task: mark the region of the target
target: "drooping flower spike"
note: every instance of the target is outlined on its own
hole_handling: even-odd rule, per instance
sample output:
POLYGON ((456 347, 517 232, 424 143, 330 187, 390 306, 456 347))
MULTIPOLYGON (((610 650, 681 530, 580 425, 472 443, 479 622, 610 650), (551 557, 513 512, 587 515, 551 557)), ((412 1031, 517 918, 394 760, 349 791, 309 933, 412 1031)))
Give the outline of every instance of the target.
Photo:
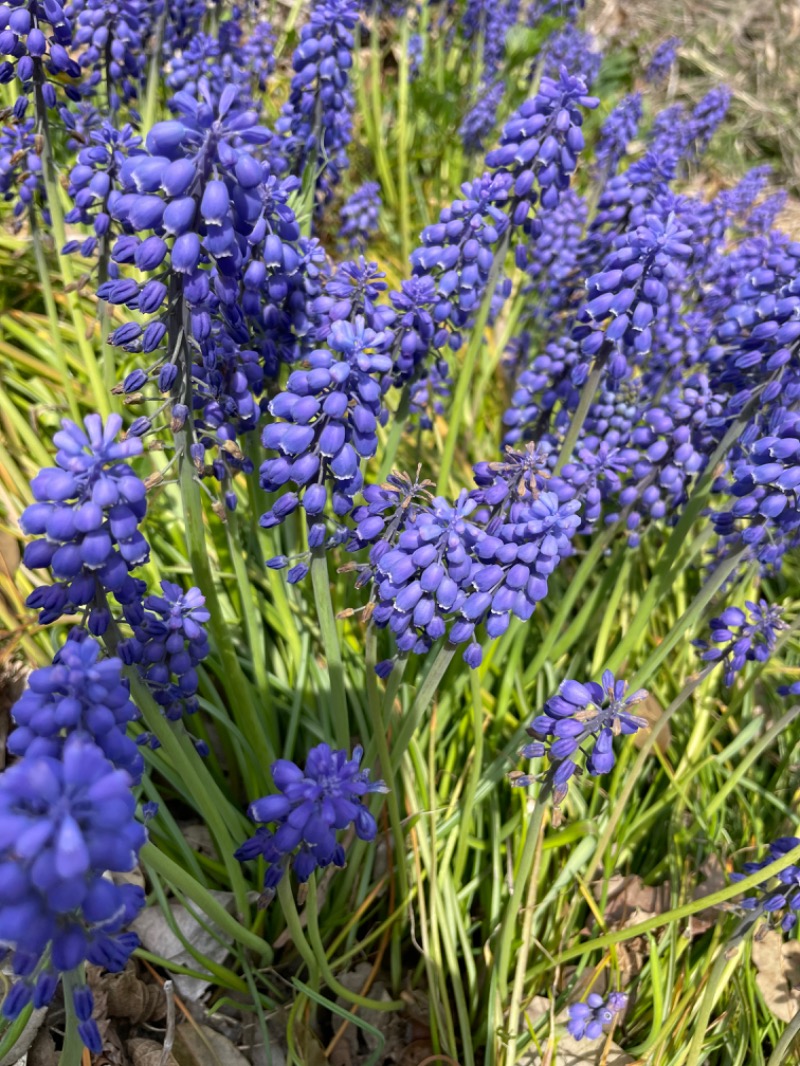
POLYGON ((298 880, 304 883, 315 870, 332 864, 341 867, 345 866, 345 850, 336 835, 352 824, 359 839, 369 842, 375 839, 377 826, 374 818, 362 800, 367 794, 388 792, 387 786, 381 780, 369 781, 369 770, 359 769, 364 749, 356 747, 350 760, 344 750, 333 751, 328 744, 322 743, 309 751, 304 768, 282 758, 272 765, 271 770, 277 793, 252 802, 248 812, 251 819, 260 824, 256 834, 238 849, 236 855, 240 862, 262 857, 267 864, 264 885, 266 902, 271 898, 290 861, 298 880))
POLYGON ((569 1006, 569 1020, 567 1024, 567 1030, 574 1039, 579 1040, 585 1039, 592 1040, 599 1038, 614 1021, 615 1016, 626 1009, 628 998, 626 993, 612 992, 606 998, 597 993, 590 993, 585 1003, 576 1003, 569 1006))
MULTIPOLYGON (((633 709, 648 696, 644 689, 627 695, 627 682, 616 679, 607 669, 603 674, 601 683, 566 680, 559 686, 559 693, 546 702, 542 714, 535 718, 528 730, 530 735, 538 738, 524 747, 520 753, 525 759, 547 756, 549 766, 542 779, 552 793, 555 805, 559 806, 566 795, 571 778, 584 770, 592 776, 599 776, 611 772, 616 761, 613 746, 613 739, 619 735, 632 735, 647 726, 647 720, 632 713, 633 709)), ((510 782, 516 787, 527 787, 537 780, 535 776, 515 771, 510 782)))
POLYGON ((783 617, 783 608, 778 605, 770 605, 763 599, 757 602, 745 601, 746 611, 734 606, 726 608, 719 617, 710 621, 710 643, 705 640, 695 640, 693 644, 702 649, 701 659, 708 662, 719 662, 723 664, 725 685, 732 686, 736 675, 748 661, 764 663, 768 660, 775 648, 779 633, 788 627, 783 617))
MULTIPOLYGON (((769 877, 754 890, 754 894, 739 901, 739 905, 746 910, 758 912, 773 925, 778 924, 783 932, 790 932, 796 927, 800 913, 800 866, 796 863, 788 866, 773 877, 769 877)), ((737 882, 761 870, 768 871, 769 867, 800 845, 800 837, 781 837, 770 843, 766 858, 759 862, 743 863, 742 872, 731 873, 731 880, 737 882)))

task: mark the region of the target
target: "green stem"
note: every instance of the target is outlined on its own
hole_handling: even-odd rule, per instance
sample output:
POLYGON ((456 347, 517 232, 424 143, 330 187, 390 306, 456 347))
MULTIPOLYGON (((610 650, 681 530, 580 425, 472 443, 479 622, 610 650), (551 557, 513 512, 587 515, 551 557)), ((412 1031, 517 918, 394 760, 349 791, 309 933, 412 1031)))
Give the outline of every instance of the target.
POLYGON ((314 956, 320 968, 324 981, 334 993, 347 1001, 364 1009, 382 1012, 394 1012, 406 1009, 406 1003, 403 999, 393 1000, 376 1000, 365 997, 348 989, 337 980, 330 968, 318 924, 317 889, 315 873, 309 878, 309 888, 306 906, 308 933, 314 956))
POLYGON ((59 1066, 81 1066, 83 1051, 83 1044, 78 1031, 78 1023, 73 1000, 73 991, 77 984, 74 972, 63 975, 64 1002, 66 1021, 64 1040, 59 1057, 59 1066))
POLYGON ((723 989, 726 968, 733 972, 738 963, 738 953, 743 940, 756 921, 756 916, 751 915, 744 920, 733 935, 720 949, 708 979, 694 1025, 694 1030, 686 1061, 685 1066, 696 1066, 705 1058, 707 1029, 713 1008, 723 989))
POLYGON ((80 413, 76 395, 74 379, 70 373, 65 355, 58 313, 53 293, 49 268, 42 244, 41 235, 35 210, 31 206, 28 215, 35 257, 51 335, 51 341, 55 364, 62 379, 71 418, 76 422, 80 423, 80 413))
POLYGON ((644 935, 653 930, 691 916, 704 910, 718 907, 760 885, 791 865, 800 861, 800 844, 773 863, 759 871, 721 890, 699 898, 682 906, 655 916, 642 922, 581 943, 556 955, 550 962, 554 967, 572 959, 585 956, 592 951, 608 947, 644 935))
POLYGON ((792 1045, 800 1032, 800 1009, 795 1015, 784 1031, 773 1052, 768 1061, 767 1066, 781 1066, 790 1061, 789 1055, 792 1045))
MULTIPOLYGON (((386 796, 386 802, 394 845, 391 850, 397 866, 397 875, 400 899, 404 900, 409 891, 409 874, 405 861, 405 841, 394 772, 389 751, 389 746, 377 684, 368 680, 369 711, 383 777, 389 790, 386 796)), ((367 631, 367 648, 366 655, 368 672, 375 659, 374 646, 378 636, 371 624, 367 631)))
POLYGON ((500 932, 497 953, 497 1001, 495 1008, 498 1026, 502 1026, 502 1003, 507 990, 511 950, 526 888, 535 862, 545 810, 551 791, 547 784, 542 784, 527 830, 522 853, 514 878, 514 886, 506 906, 500 932))
MULTIPOLYGON (((391 854, 393 858, 395 878, 400 901, 405 901, 409 893, 408 869, 406 855, 406 844, 395 775, 393 770, 386 727, 374 667, 377 656, 377 634, 374 626, 369 624, 366 636, 366 655, 368 706, 382 776, 389 790, 386 801, 392 838, 391 854)), ((402 922, 396 922, 392 929, 392 983, 396 988, 400 980, 400 959, 402 922)))
POLYGON ((171 884, 200 907, 204 914, 235 942, 256 953, 262 961, 263 965, 270 965, 273 958, 273 951, 269 944, 250 930, 229 913, 221 903, 180 865, 172 860, 151 843, 146 843, 141 850, 140 856, 143 863, 150 867, 166 881, 171 884))
POLYGON ((75 281, 70 256, 61 253, 66 241, 66 236, 61 198, 61 192, 57 178, 46 107, 43 94, 44 72, 41 59, 34 59, 34 97, 37 132, 42 136, 42 173, 51 228, 65 295, 76 336, 76 342, 90 383, 94 404, 104 419, 111 411, 110 397, 103 385, 103 379, 94 349, 87 336, 87 323, 80 305, 80 298, 75 288, 75 281))
POLYGON ((456 652, 456 646, 444 642, 440 647, 436 657, 433 661, 412 705, 393 741, 392 768, 396 772, 423 715, 432 702, 441 681, 456 652))
POLYGON ((528 891, 523 912, 521 942, 516 958, 515 974, 508 1014, 507 1053, 507 1066, 515 1066, 517 1059, 517 1051, 516 1044, 523 1012, 522 1004, 538 889, 539 875, 543 838, 543 828, 540 821, 537 832, 537 845, 535 850, 533 867, 529 881, 528 891))
POLYGON ((350 730, 343 664, 337 628, 332 603, 326 553, 321 549, 313 549, 311 559, 311 572, 312 586, 323 643, 324 652, 327 662, 333 723, 336 740, 339 747, 349 751, 350 739, 350 730))
POLYGON ((383 483, 392 471, 395 463, 396 457, 404 432, 410 408, 411 398, 410 386, 406 384, 403 388, 398 406, 392 417, 392 425, 386 444, 378 476, 378 482, 383 483))
POLYGON ((230 808, 229 800, 224 796, 200 757, 185 735, 179 735, 173 726, 166 720, 144 684, 133 670, 125 670, 130 682, 133 701, 142 713, 144 723, 156 737, 175 770, 179 773, 211 833, 226 869, 230 885, 234 892, 239 913, 246 917, 249 912, 246 883, 239 864, 233 855, 235 844, 229 829, 226 813, 230 808))
POLYGON ((510 242, 509 230, 507 229, 495 253, 480 307, 472 331, 469 344, 462 364, 459 371, 457 385, 450 408, 450 419, 440 466, 440 471, 437 487, 437 495, 446 495, 448 491, 455 452, 458 441, 460 425, 465 412, 469 391, 472 386, 477 360, 484 343, 484 334, 499 276, 504 263, 510 242))
MULTIPOLYGON (((256 607, 255 598, 256 593, 252 583, 249 579, 238 533, 238 521, 235 511, 226 516, 229 551, 238 587, 241 611, 259 700, 262 706, 268 706, 270 690, 266 661, 266 653, 263 627, 256 607)), ((276 720, 272 715, 258 715, 255 720, 263 736, 263 742, 275 756, 281 745, 276 720)))
POLYGON ((461 806, 461 822, 458 833, 458 841, 453 864, 453 879, 456 884, 461 884, 469 846, 469 833, 477 789, 481 779, 484 747, 483 706, 479 671, 471 670, 470 677, 472 696, 473 732, 474 745, 472 766, 461 806))
POLYGON ((590 407, 596 395, 604 367, 596 361, 581 391, 578 406, 571 420, 569 428, 558 457, 554 473, 559 473, 565 464, 570 460, 590 407))
POLYGON ((145 106, 142 118, 142 128, 145 133, 149 132, 155 122, 159 101, 161 81, 163 70, 163 45, 167 13, 165 9, 158 21, 149 65, 146 91, 145 106))
POLYGON ((393 208, 397 203, 397 192, 384 141, 384 128, 381 77, 381 52, 379 28, 377 14, 373 12, 370 33, 370 95, 373 127, 375 132, 374 148, 376 165, 380 176, 385 199, 393 208))

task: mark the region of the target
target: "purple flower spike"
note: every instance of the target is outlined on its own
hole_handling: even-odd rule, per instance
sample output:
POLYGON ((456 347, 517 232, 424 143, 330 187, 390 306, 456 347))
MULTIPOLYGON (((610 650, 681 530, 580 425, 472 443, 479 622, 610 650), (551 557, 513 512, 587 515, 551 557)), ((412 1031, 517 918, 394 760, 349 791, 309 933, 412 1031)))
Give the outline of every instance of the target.
POLYGON ((724 666, 724 681, 727 686, 732 686, 736 676, 748 661, 766 662, 774 651, 779 633, 787 628, 787 622, 783 620, 783 608, 777 605, 772 606, 762 599, 757 604, 747 600, 745 604, 748 615, 738 607, 729 607, 710 622, 710 642, 696 639, 693 643, 702 650, 701 658, 708 662, 721 662, 724 666))
MULTIPOLYGON (((615 763, 613 740, 617 735, 632 735, 647 726, 647 720, 632 713, 632 709, 648 695, 643 689, 628 695, 626 681, 616 680, 611 671, 605 670, 600 683, 569 680, 562 682, 558 694, 546 702, 542 714, 535 718, 528 730, 529 735, 538 738, 521 750, 524 758, 534 758, 547 754, 550 765, 542 781, 552 789, 555 803, 558 807, 566 795, 569 780, 579 769, 574 757, 583 754, 585 762, 584 768, 592 777, 610 773, 615 763)), ((511 778, 512 785, 527 787, 530 777, 516 773, 511 778)))
POLYGON ((587 1039, 595 1040, 613 1023, 615 1015, 621 1013, 627 1005, 628 997, 626 993, 612 992, 605 999, 597 993, 590 993, 585 1003, 576 1003, 569 1006, 569 1018, 567 1029, 570 1035, 577 1040, 587 1039))
POLYGON ((39 609, 41 623, 55 621, 63 614, 75 613, 83 606, 89 607, 89 628, 101 634, 107 624, 102 604, 108 591, 121 603, 133 603, 141 598, 141 584, 128 572, 147 561, 150 549, 139 528, 147 509, 145 484, 124 461, 140 455, 144 448, 138 436, 117 440, 123 423, 119 415, 111 414, 105 424, 96 413, 85 418, 85 430, 66 419, 54 437, 57 467, 42 469, 30 483, 35 500, 22 514, 19 522, 24 533, 38 537, 25 547, 25 563, 33 569, 50 568, 57 581, 55 585, 38 587, 28 598, 27 605, 39 609))
POLYGON ((746 910, 758 912, 765 917, 770 925, 779 927, 783 932, 790 932, 796 927, 800 910, 800 866, 796 863, 788 866, 773 877, 769 877, 769 867, 777 861, 800 845, 800 839, 793 837, 781 837, 769 844, 767 857, 760 862, 743 863, 742 872, 731 874, 731 880, 735 882, 762 870, 767 871, 767 878, 754 889, 754 894, 739 901, 739 905, 746 910))
POLYGON ((305 883, 314 870, 333 864, 342 867, 345 863, 345 851, 337 839, 337 833, 353 825, 359 839, 369 842, 375 839, 377 828, 374 818, 362 800, 365 795, 389 791, 383 781, 369 781, 369 771, 359 769, 363 751, 360 747, 355 747, 351 760, 344 750, 335 751, 323 742, 308 753, 304 769, 286 759, 276 760, 271 769, 277 793, 255 801, 248 810, 251 820, 262 824, 254 835, 235 852, 241 862, 261 856, 267 864, 264 885, 266 898, 271 898, 290 860, 298 880, 305 883))
MULTIPOLYGON (((31 1000, 37 1007, 47 1005, 55 994, 61 975, 82 967, 85 961, 115 972, 122 970, 139 941, 135 934, 123 931, 145 903, 143 889, 131 883, 117 884, 105 875, 107 871, 124 872, 134 869, 140 848, 146 841, 146 830, 134 820, 135 802, 128 773, 114 768, 100 749, 85 736, 72 735, 55 756, 28 754, 0 776, 0 862, 3 890, 0 906, 0 939, 13 949, 11 963, 17 982, 3 1004, 3 1015, 13 1019, 31 1000)), ((103 1046, 95 1023, 91 1021, 92 998, 89 990, 79 985, 74 991, 74 1004, 83 1041, 91 1050, 100 1051, 103 1046)))

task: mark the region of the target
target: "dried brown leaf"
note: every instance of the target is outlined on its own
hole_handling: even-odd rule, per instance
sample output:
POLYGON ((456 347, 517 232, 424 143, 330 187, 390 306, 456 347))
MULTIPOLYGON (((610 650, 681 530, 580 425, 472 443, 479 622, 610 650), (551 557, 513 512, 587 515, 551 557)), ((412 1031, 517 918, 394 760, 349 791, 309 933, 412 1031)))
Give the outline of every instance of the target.
MULTIPOLYGON (((133 1066, 161 1066, 161 1061, 163 1050, 162 1045, 153 1040, 136 1038, 127 1041, 126 1047, 133 1066)), ((166 1061, 166 1066, 179 1066, 171 1052, 166 1061)))
MULTIPOLYGON (((170 927, 165 916, 160 908, 153 907, 143 910, 132 924, 144 947, 151 952, 173 962, 197 969, 197 961, 170 927)), ((224 935, 206 918, 207 928, 216 931, 216 937, 202 925, 177 901, 170 904, 172 917, 184 937, 196 951, 217 963, 222 963, 229 953, 224 935)), ((210 986, 209 982, 176 973, 173 977, 177 990, 183 999, 198 1000, 210 986)), ((234 907, 233 893, 215 891, 211 893, 216 900, 232 912, 234 907)))
POLYGON ((800 1008, 800 943, 793 941, 784 942, 780 932, 776 930, 770 930, 762 937, 754 938, 752 946, 752 958, 757 970, 756 982, 769 1009, 776 1018, 788 1024, 800 1008))
MULTIPOLYGON (((711 855, 697 871, 705 877, 703 881, 695 888, 691 899, 695 900, 711 894, 727 886, 728 882, 724 867, 716 855, 711 855)), ((697 913, 689 919, 688 931, 691 936, 699 936, 716 925, 722 912, 720 908, 712 907, 697 913)))
POLYGON ((120 973, 110 973, 91 967, 89 974, 89 983, 97 1000, 98 996, 105 996, 105 1012, 109 1017, 126 1019, 132 1025, 138 1025, 146 1022, 163 1020, 166 1015, 166 999, 163 989, 157 984, 141 980, 137 975, 135 964, 129 962, 125 970, 120 973))
MULTIPOLYGON (((189 1024, 178 1025, 176 1030, 173 1054, 180 1066, 249 1066, 247 1059, 227 1037, 207 1026, 197 1026, 189 1024)), ((308 1063, 308 1059, 303 1060, 308 1063)))
MULTIPOLYGON (((650 734, 653 726, 657 723, 664 713, 664 708, 658 699, 651 693, 646 698, 636 706, 635 711, 636 715, 647 720, 650 725, 636 733, 633 738, 634 746, 641 748, 650 734)), ((672 738, 670 725, 668 723, 660 729, 657 739, 656 744, 662 753, 666 753, 672 738)))

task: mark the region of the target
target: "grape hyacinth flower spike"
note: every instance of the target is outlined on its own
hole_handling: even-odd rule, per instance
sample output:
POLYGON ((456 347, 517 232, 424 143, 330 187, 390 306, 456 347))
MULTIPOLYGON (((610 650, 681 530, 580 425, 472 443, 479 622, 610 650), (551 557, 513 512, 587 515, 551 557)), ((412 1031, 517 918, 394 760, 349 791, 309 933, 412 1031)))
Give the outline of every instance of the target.
POLYGON ((627 993, 613 992, 605 998, 597 993, 590 993, 585 1003, 576 1003, 569 1006, 569 1018, 567 1029, 570 1035, 576 1040, 588 1039, 595 1040, 613 1023, 614 1017, 625 1009, 628 999, 627 993))
MULTIPOLYGON (((644 689, 627 695, 627 682, 615 679, 610 670, 603 672, 601 683, 566 680, 559 686, 559 693, 546 702, 542 714, 535 718, 528 730, 529 735, 538 738, 522 748, 521 755, 527 759, 548 756, 549 767, 542 779, 544 787, 552 793, 555 806, 559 806, 567 793, 570 779, 584 770, 592 776, 599 776, 610 772, 616 763, 612 740, 619 735, 632 735, 647 726, 647 720, 632 713, 633 708, 649 695, 644 689)), ((517 771, 510 775, 511 784, 516 787, 528 787, 537 777, 517 771)))
POLYGON ((146 486, 125 461, 143 453, 142 441, 133 436, 118 440, 123 421, 119 415, 111 414, 104 425, 98 414, 87 415, 84 429, 66 419, 53 439, 57 448, 56 467, 41 470, 30 484, 35 501, 21 514, 20 523, 23 533, 37 537, 25 547, 24 564, 32 569, 51 568, 57 583, 36 588, 28 597, 26 605, 40 610, 40 622, 45 624, 88 605, 90 630, 98 636, 105 632, 110 618, 104 595, 110 591, 122 605, 133 602, 141 596, 141 583, 130 576, 130 570, 148 561, 149 547, 139 527, 146 514, 146 486))
POLYGON ((361 799, 367 794, 389 792, 383 781, 369 781, 369 771, 359 769, 364 750, 359 746, 354 748, 351 760, 343 749, 335 751, 325 742, 309 750, 304 769, 287 759, 279 759, 270 768, 278 792, 254 801, 248 811, 251 820, 260 824, 256 834, 237 849, 236 856, 241 862, 262 857, 267 864, 264 882, 264 903, 270 902, 290 860, 298 880, 304 884, 315 870, 332 864, 341 867, 345 866, 345 851, 336 834, 352 824, 359 839, 370 843, 376 838, 377 826, 374 818, 361 799))
POLYGON ((725 685, 731 687, 736 675, 748 661, 764 663, 768 660, 775 649, 779 632, 788 628, 783 618, 783 608, 777 605, 770 605, 763 599, 757 602, 745 601, 747 612, 736 606, 727 607, 719 617, 710 621, 710 642, 696 639, 693 643, 702 650, 701 659, 707 662, 723 662, 725 685))
MULTIPOLYGON (((782 932, 791 932, 797 924, 800 911, 800 865, 795 863, 786 867, 772 878, 768 877, 764 882, 756 887, 753 894, 739 901, 739 906, 766 918, 772 926, 779 923, 782 932)), ((731 873, 731 881, 736 882, 762 870, 768 873, 769 867, 800 845, 800 839, 795 837, 781 837, 769 844, 767 857, 760 862, 743 863, 742 872, 731 873)))
POLYGON ((82 736, 93 741, 116 768, 125 770, 136 783, 141 777, 143 761, 137 745, 125 732, 128 724, 141 716, 131 700, 128 682, 122 676, 122 661, 118 658, 102 658, 101 645, 84 630, 75 628, 55 656, 52 665, 35 670, 29 675, 25 691, 10 711, 16 726, 8 739, 8 749, 12 754, 29 758, 41 756, 58 757, 68 736, 82 736))
POLYGON ((147 836, 144 828, 134 820, 135 802, 128 773, 115 769, 92 741, 77 735, 69 737, 58 757, 27 756, 0 774, 0 939, 11 951, 11 968, 17 980, 3 1002, 3 1016, 14 1019, 30 1003, 39 1008, 50 1003, 63 976, 71 991, 80 1037, 89 1049, 98 1054, 103 1050, 100 1033, 92 1017, 93 1002, 90 990, 84 985, 81 972, 85 961, 114 972, 122 970, 139 941, 135 934, 123 931, 145 903, 143 889, 131 883, 117 884, 105 876, 107 871, 126 872, 132 870, 147 836))

